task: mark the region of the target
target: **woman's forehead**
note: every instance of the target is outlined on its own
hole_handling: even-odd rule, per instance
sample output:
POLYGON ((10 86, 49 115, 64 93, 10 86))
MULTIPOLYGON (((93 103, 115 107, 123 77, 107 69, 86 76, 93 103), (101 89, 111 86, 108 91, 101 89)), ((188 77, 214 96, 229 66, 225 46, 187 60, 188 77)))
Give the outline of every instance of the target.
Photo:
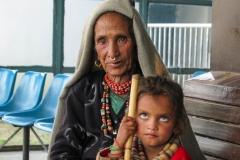
POLYGON ((109 12, 102 14, 97 20, 95 26, 96 27, 98 25, 128 25, 129 27, 129 20, 123 15, 119 13, 115 12, 109 12))

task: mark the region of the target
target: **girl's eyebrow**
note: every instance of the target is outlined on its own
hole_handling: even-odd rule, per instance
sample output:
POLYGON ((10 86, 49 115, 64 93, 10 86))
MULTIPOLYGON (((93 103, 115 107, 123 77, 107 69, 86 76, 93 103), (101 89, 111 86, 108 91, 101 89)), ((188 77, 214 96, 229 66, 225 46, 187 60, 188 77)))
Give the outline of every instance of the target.
POLYGON ((146 112, 148 111, 142 110, 137 110, 137 112, 146 112))

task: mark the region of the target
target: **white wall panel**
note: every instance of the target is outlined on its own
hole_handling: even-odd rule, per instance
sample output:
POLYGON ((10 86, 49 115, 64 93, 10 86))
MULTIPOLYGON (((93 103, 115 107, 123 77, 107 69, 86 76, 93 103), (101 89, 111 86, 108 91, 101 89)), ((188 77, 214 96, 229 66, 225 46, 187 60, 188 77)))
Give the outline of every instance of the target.
POLYGON ((52 62, 52 45, 53 5, 53 1, 49 0, 23 0, 19 1, 13 0, 1 0, 0 7, 0 66, 21 66, 38 65, 51 66, 52 62))

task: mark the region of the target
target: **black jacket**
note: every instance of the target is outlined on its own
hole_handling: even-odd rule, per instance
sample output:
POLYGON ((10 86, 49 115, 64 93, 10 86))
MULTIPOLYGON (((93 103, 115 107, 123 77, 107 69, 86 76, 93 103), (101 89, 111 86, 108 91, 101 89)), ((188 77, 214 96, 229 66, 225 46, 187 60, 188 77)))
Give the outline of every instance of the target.
MULTIPOLYGON (((56 136, 55 141, 52 147, 50 152, 50 156, 51 160, 68 159, 95 160, 97 154, 102 148, 109 147, 111 144, 104 139, 104 135, 101 129, 102 123, 102 119, 100 113, 101 105, 101 100, 103 92, 103 87, 102 82, 104 74, 104 71, 98 71, 90 74, 84 77, 73 86, 72 87, 69 92, 68 95, 63 118, 62 123, 56 136)), ((126 105, 124 104, 117 116, 114 112, 111 107, 111 117, 113 124, 113 128, 119 128, 120 123, 125 111, 126 105)))

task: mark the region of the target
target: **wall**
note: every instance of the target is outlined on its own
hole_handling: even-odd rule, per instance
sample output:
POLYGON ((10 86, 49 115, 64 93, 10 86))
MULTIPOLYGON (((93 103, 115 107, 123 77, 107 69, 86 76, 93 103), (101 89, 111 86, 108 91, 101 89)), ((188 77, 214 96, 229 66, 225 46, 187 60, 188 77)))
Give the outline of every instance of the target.
POLYGON ((52 35, 53 27, 52 29, 53 19, 53 2, 48 0, 43 0, 39 1, 35 0, 23 0, 19 1, 13 0, 2 0, 0 4, 0 65, 3 66, 20 66, 39 65, 52 66, 52 35))
POLYGON ((240 60, 240 9, 239 11, 240 1, 238 0, 213 0, 212 27, 212 41, 211 64, 211 70, 215 71, 219 70, 221 71, 225 71, 240 72, 240 66, 239 68, 240 60))
MULTIPOLYGON (((23 0, 19 1, 13 0, 2 0, 0 6, 0 66, 29 66, 33 65, 48 66, 52 66, 52 59, 53 13, 53 0, 23 0)), ((87 18, 91 12, 102 0, 96 0, 92 1, 86 0, 70 0, 65 2, 65 6, 64 51, 65 53, 64 66, 70 67, 74 67, 76 63, 83 27, 87 18)))

